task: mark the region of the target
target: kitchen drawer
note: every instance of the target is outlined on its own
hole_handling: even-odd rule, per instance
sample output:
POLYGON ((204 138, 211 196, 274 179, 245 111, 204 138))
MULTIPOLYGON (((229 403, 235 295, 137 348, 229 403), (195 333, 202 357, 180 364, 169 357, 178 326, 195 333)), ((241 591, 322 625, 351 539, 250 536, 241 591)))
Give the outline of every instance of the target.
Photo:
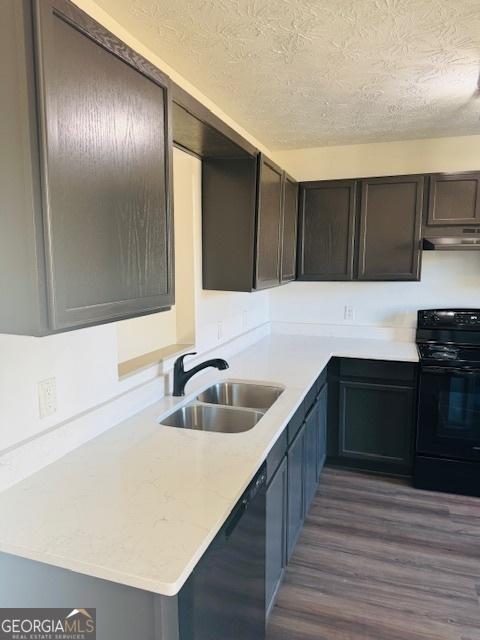
POLYGON ((318 391, 317 384, 317 380, 309 390, 306 395, 303 401, 303 409, 304 417, 308 413, 315 402, 318 391))
POLYGON ((287 451, 287 429, 285 429, 280 436, 272 448, 267 457, 267 484, 269 484, 280 465, 287 451))
POLYGON ((287 560, 289 560, 292 554, 303 525, 305 514, 304 482, 305 472, 305 423, 302 421, 302 425, 294 441, 288 449, 287 460, 288 485, 287 498, 287 560))
POLYGON ((305 415, 304 404, 305 406, 305 399, 299 407, 291 419, 287 427, 287 437, 288 447, 292 443, 301 427, 304 421, 305 415))
POLYGON ((327 368, 326 366, 318 377, 317 380, 315 384, 316 395, 318 395, 327 381, 327 368))
POLYGON ((340 361, 340 367, 339 372, 341 378, 348 377, 373 378, 383 380, 413 382, 415 377, 415 363, 375 360, 371 360, 342 358, 340 361))

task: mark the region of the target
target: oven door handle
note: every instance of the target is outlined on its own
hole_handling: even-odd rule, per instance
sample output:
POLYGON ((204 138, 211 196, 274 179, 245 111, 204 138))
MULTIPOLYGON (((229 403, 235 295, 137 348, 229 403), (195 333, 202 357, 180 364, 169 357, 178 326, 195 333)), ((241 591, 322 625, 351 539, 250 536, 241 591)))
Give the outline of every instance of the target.
POLYGON ((444 374, 453 373, 457 375, 469 376, 480 375, 480 369, 466 369, 446 367, 424 366, 420 371, 427 373, 440 374, 444 374))

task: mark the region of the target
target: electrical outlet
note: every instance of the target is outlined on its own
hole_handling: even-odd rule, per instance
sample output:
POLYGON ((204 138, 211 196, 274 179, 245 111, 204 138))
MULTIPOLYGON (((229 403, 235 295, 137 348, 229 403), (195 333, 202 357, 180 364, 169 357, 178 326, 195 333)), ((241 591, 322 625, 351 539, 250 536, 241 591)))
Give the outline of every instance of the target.
POLYGON ((353 321, 355 317, 355 308, 352 306, 348 305, 344 307, 344 319, 347 321, 353 321))
POLYGON ((39 414, 41 419, 56 413, 57 409, 56 379, 54 377, 38 382, 39 414))
POLYGON ((218 341, 222 340, 223 336, 223 325, 221 321, 218 321, 217 324, 217 339, 218 341))

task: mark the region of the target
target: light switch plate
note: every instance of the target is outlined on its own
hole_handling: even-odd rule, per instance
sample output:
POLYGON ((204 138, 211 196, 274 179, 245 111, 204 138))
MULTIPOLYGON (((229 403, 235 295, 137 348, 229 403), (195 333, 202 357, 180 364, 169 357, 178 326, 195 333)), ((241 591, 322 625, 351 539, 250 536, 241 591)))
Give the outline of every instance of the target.
POLYGON ((54 377, 38 382, 39 414, 41 419, 56 413, 57 409, 57 402, 56 379, 54 377))

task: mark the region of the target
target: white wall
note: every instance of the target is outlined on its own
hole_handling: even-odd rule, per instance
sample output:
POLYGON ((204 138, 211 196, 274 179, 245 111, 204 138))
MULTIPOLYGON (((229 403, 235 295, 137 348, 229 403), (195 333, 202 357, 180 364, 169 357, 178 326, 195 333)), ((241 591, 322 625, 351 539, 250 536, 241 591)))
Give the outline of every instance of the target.
POLYGON ((193 224, 195 208, 201 205, 197 202, 200 196, 198 191, 199 173, 199 161, 175 148, 174 151, 174 210, 175 254, 175 282, 176 314, 176 342, 182 344, 193 344, 195 340, 196 311, 195 306, 195 249, 197 241, 195 225, 193 224))
POLYGON ((274 159, 299 181, 406 174, 429 172, 451 172, 467 170, 480 170, 480 135, 474 136, 451 137, 393 142, 301 149, 274 152, 274 159))
POLYGON ((115 325, 111 324, 42 338, 0 335, 0 451, 52 427, 77 414, 102 403, 119 393, 121 389, 118 381, 116 336, 115 325), (40 420, 37 393, 37 382, 51 377, 56 377, 58 404, 58 412, 50 417, 40 420))
POLYGON ((395 282, 391 283, 373 282, 296 282, 270 292, 270 317, 272 321, 346 326, 415 328, 416 322, 416 311, 423 308, 446 307, 480 307, 480 252, 423 252, 422 282, 395 282), (344 305, 352 305, 356 311, 353 323, 344 319, 344 305))

